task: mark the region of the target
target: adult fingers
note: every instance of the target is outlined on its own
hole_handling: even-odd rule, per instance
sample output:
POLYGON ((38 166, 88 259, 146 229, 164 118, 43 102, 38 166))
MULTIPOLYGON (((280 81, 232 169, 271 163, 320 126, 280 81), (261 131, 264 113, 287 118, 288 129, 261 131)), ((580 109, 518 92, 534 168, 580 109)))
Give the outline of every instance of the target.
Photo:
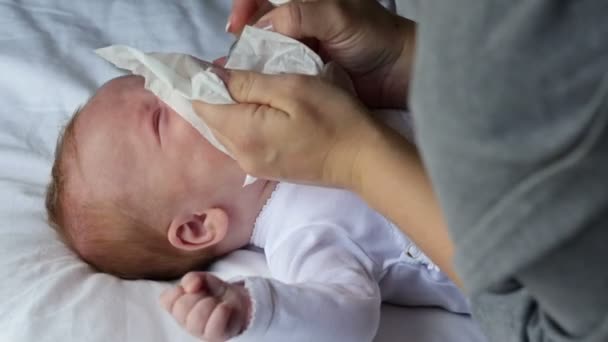
POLYGON ((237 102, 242 103, 249 103, 269 106, 290 114, 290 111, 295 104, 293 99, 305 98, 315 92, 316 88, 322 86, 318 77, 308 75, 296 74, 276 74, 272 75, 259 73, 250 71, 234 70, 225 70, 223 78, 232 98, 237 102))
POLYGON ((257 0, 233 0, 231 13, 228 19, 226 30, 228 32, 239 32, 246 25, 249 20, 255 13, 258 9, 259 5, 257 0))
POLYGON ((245 25, 257 21, 257 19, 272 8, 272 5, 265 0, 233 0, 231 13, 225 31, 236 34, 241 32, 245 25))
POLYGON ((284 74, 272 75, 249 71, 223 69, 219 74, 226 85, 232 97, 236 102, 243 103, 252 103, 272 106, 273 107, 279 107, 286 102, 281 100, 289 99, 292 96, 287 96, 294 91, 296 86, 294 80, 308 77, 301 75, 290 75, 284 74))
POLYGON ((349 74, 341 67, 335 62, 331 62, 326 64, 321 75, 325 79, 331 83, 343 89, 353 96, 357 96, 357 93, 349 74))
POLYGON ((342 27, 341 22, 344 17, 337 3, 333 1, 293 1, 289 3, 274 9, 262 17, 256 25, 260 27, 272 25, 274 31, 291 37, 297 39, 312 37, 322 41, 328 41, 336 34, 336 30, 342 27))
POLYGON ((237 161, 241 169, 251 175, 268 179, 276 179, 277 176, 260 167, 267 164, 259 164, 260 159, 268 162, 276 157, 275 151, 268 149, 269 141, 276 140, 275 135, 279 132, 283 132, 283 128, 289 120, 285 113, 269 106, 252 104, 222 105, 213 105, 202 103, 194 103, 193 108, 207 124, 216 138, 237 161))
POLYGON ((302 78, 297 76, 273 75, 265 75, 253 72, 239 71, 231 71, 225 81, 231 95, 240 104, 228 105, 212 105, 194 101, 193 108, 212 130, 217 139, 226 146, 230 152, 234 152, 234 143, 240 146, 249 146, 250 142, 242 140, 250 137, 246 133, 262 127, 270 118, 287 117, 286 111, 289 107, 289 93, 298 91, 296 82, 289 80, 302 78))
POLYGON ((249 126, 250 116, 246 114, 256 110, 258 106, 253 104, 217 105, 213 105, 196 101, 193 104, 193 109, 204 121, 208 125, 216 139, 227 149, 230 154, 234 155, 237 150, 234 141, 236 140, 240 141, 243 137, 244 129, 248 129, 249 126))

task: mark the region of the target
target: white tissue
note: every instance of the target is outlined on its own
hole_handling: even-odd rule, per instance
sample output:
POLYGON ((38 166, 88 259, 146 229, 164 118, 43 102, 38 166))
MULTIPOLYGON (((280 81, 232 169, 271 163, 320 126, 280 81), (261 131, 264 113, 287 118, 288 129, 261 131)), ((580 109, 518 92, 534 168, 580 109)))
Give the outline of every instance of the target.
POLYGON ((277 6, 290 2, 290 0, 269 0, 269 2, 273 4, 275 6, 277 6))
MULTIPOLYGON (((95 50, 98 55, 118 67, 145 78, 145 87, 161 99, 188 122, 217 149, 229 155, 228 151, 213 135, 202 119, 198 117, 192 108, 191 101, 196 100, 214 104, 228 104, 235 103, 221 79, 210 70, 211 64, 188 55, 176 53, 145 53, 124 45, 116 45, 95 50)), ((267 74, 292 73, 315 75, 322 73, 324 65, 319 56, 302 43, 280 34, 247 26, 243 31, 241 37, 232 50, 226 64, 228 69, 252 70, 267 74)), ((256 179, 248 175, 244 185, 252 184, 256 179)))

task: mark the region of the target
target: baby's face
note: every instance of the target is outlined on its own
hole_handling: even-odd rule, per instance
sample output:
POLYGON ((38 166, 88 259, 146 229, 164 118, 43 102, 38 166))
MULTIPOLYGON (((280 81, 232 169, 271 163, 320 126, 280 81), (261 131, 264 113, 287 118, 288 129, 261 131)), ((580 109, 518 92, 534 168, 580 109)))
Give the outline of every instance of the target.
POLYGON ((145 89, 143 77, 129 76, 115 79, 103 86, 82 109, 75 122, 74 135, 76 150, 75 167, 77 171, 75 188, 82 192, 82 198, 111 201, 130 204, 128 210, 142 211, 134 214, 144 217, 153 226, 166 225, 177 210, 189 210, 183 206, 202 205, 199 201, 220 199, 223 195, 240 189, 245 174, 232 159, 214 148, 193 127, 153 94, 145 89))

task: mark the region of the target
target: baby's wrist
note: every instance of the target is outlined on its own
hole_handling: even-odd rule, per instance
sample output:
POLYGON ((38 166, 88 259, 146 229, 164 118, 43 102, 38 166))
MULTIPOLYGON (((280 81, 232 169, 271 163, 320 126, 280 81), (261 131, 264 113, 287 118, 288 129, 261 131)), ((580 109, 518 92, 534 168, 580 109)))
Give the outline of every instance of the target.
POLYGON ((252 306, 253 306, 250 294, 248 290, 245 285, 244 281, 240 281, 232 284, 240 299, 242 306, 244 315, 243 320, 244 323, 242 328, 238 334, 241 334, 249 327, 252 320, 252 306))

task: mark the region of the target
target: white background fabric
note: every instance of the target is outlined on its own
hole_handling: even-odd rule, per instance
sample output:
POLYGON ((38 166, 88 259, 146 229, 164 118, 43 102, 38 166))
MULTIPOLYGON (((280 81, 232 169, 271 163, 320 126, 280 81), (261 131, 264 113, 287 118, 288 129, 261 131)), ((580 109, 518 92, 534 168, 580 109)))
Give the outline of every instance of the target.
MULTIPOLYGON (((76 259, 58 240, 45 222, 43 199, 58 131, 79 104, 83 104, 100 84, 121 73, 93 54, 93 49, 114 44, 127 44, 143 50, 185 52, 208 60, 224 54, 232 41, 223 31, 230 1, 188 0, 173 1, 163 0, 134 1, 124 0, 73 1, 69 0, 39 0, 17 1, 0 0, 0 296, 0 342, 40 341, 193 341, 157 305, 157 296, 167 284, 144 281, 122 281, 106 275, 93 273, 86 265, 76 259)), ((479 333, 468 318, 434 310, 410 309, 384 306, 377 341, 480 341, 479 333)), ((227 278, 237 275, 265 274, 266 270, 263 257, 250 251, 241 251, 217 264, 214 269, 227 278)))

